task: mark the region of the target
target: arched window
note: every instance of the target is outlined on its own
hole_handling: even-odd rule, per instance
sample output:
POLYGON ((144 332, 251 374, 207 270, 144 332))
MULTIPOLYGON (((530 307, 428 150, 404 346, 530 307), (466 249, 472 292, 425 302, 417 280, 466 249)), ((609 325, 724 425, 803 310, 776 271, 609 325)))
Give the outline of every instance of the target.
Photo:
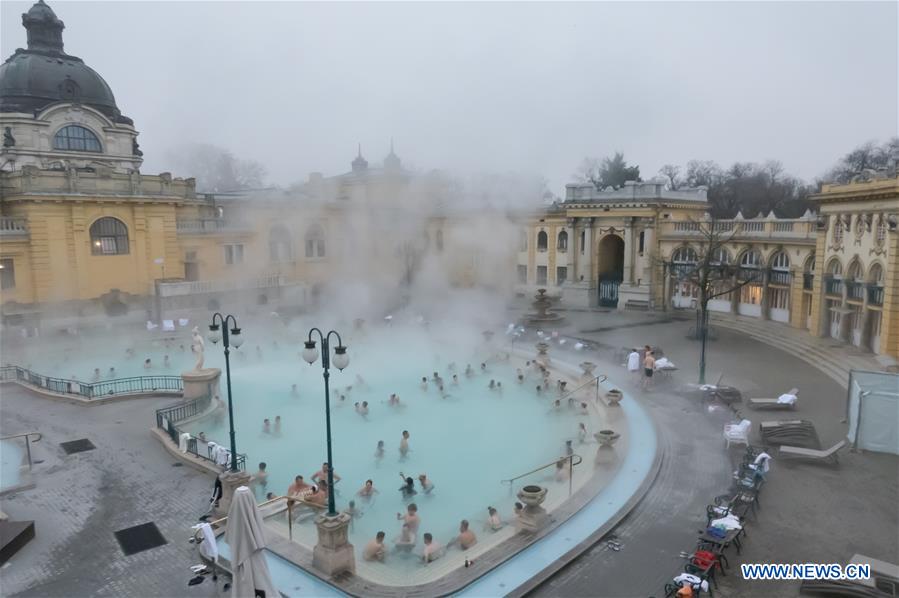
POLYGON ((305 254, 306 258, 324 258, 326 251, 324 231, 320 225, 316 224, 309 227, 305 236, 305 254))
POLYGON ((95 134, 87 128, 77 125, 67 125, 59 130, 55 135, 53 145, 55 149, 69 151, 96 152, 102 152, 102 148, 99 140, 95 134))
POLYGON ((859 281, 863 280, 863 269, 860 262, 856 259, 851 262, 847 270, 847 274, 846 278, 850 281, 859 281))
POLYGON ((537 251, 546 251, 548 246, 548 234, 544 231, 539 231, 537 237, 537 251))
POLYGON ((117 219, 112 217, 102 217, 94 222, 90 227, 91 249, 93 255, 120 255, 129 253, 129 245, 127 228, 124 223, 117 219))
POLYGON ((713 251, 710 257, 710 263, 716 265, 725 265, 729 264, 731 260, 729 253, 725 247, 719 247, 713 251))
POLYGON ((838 278, 842 278, 842 265, 839 259, 835 258, 830 261, 827 268, 827 272, 831 277, 838 278))
POLYGON ((879 286, 883 286, 883 267, 878 263, 874 263, 869 270, 868 281, 873 284, 879 286))
POLYGON ((293 257, 292 240, 289 232, 285 227, 278 225, 271 229, 269 235, 270 257, 271 262, 276 263, 282 263, 292 261, 293 257))
POLYGON ((742 254, 740 262, 740 266, 744 268, 759 268, 762 262, 761 255, 757 250, 749 250, 742 254))
POLYGON ((789 271, 790 267, 790 261, 789 257, 785 251, 779 251, 772 257, 771 266, 772 270, 785 271, 789 271))
POLYGON ((677 248, 672 255, 672 262, 679 264, 694 264, 698 262, 697 253, 691 248, 686 246, 677 248))
POLYGON ((558 235, 557 248, 559 252, 567 252, 568 246, 568 235, 567 231, 562 230, 558 235))

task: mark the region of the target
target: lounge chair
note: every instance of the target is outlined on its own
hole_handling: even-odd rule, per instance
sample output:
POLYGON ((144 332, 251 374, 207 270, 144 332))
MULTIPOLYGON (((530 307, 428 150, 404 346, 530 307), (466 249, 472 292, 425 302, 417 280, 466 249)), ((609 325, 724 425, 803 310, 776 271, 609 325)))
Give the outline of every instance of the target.
POLYGON ((794 388, 777 398, 753 398, 749 399, 749 406, 757 409, 780 410, 790 410, 795 409, 796 402, 798 401, 798 389, 794 388))
POLYGON ((732 442, 741 443, 747 445, 749 444, 748 436, 751 426, 751 421, 744 419, 742 421, 736 424, 725 424, 723 433, 726 444, 728 448, 732 442))
POLYGON ((807 420, 792 420, 788 421, 769 421, 760 423, 760 433, 766 445, 781 445, 798 446, 813 449, 821 449, 820 441, 813 423, 807 420))
POLYGON ((824 450, 820 450, 791 446, 781 446, 779 454, 782 458, 786 456, 809 459, 816 461, 838 463, 838 451, 847 444, 846 440, 842 440, 828 449, 824 450))

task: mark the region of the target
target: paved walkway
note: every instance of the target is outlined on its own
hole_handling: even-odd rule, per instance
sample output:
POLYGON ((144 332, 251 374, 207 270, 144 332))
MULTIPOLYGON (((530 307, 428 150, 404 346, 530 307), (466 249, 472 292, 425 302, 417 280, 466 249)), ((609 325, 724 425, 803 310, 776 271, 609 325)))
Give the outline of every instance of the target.
POLYGON ((36 537, 0 571, 3 595, 67 597, 96 596, 219 596, 210 580, 189 588, 186 582, 193 576, 188 568, 195 558, 193 545, 188 543, 188 529, 206 509, 212 486, 212 478, 187 467, 173 467, 174 462, 148 433, 155 408, 174 402, 170 399, 139 399, 89 408, 45 399, 8 383, 2 387, 2 416, 0 427, 2 435, 37 430, 44 436, 35 446, 35 458, 44 460, 35 467, 36 488, 0 499, 0 508, 14 520, 35 520, 36 537), (169 544, 129 556, 123 554, 113 534, 116 530, 154 521, 169 544), (82 438, 89 438, 97 449, 67 456, 58 443, 82 438))
MULTIPOLYGON (((705 505, 729 487, 731 466, 739 458, 740 448, 725 451, 721 435, 722 425, 732 417, 728 410, 710 413, 702 409, 690 385, 697 380, 698 343, 684 340, 692 321, 652 323, 656 318, 648 318, 646 327, 633 326, 633 315, 571 313, 569 331, 609 348, 648 343, 661 347, 680 368, 674 381, 642 396, 662 424, 659 438, 669 451, 656 484, 629 517, 613 531, 623 546, 620 552, 611 551, 602 541, 532 593, 539 596, 661 596, 666 579, 684 566, 679 553, 695 546, 695 532, 705 524, 705 505), (585 331, 603 329, 599 334, 585 331)), ((751 525, 743 556, 730 556, 731 574, 721 580, 721 596, 797 596, 798 582, 745 582, 735 566, 742 562, 846 562, 856 551, 889 562, 899 562, 899 512, 894 508, 899 495, 899 460, 895 456, 844 452, 839 469, 775 459, 762 499, 763 509, 751 525)), ((805 361, 725 328, 720 330, 719 339, 709 344, 709 379, 724 373, 726 382, 740 388, 746 396, 768 396, 797 385, 802 396, 796 416, 814 421, 822 441, 827 446, 845 437, 846 425, 840 421, 845 408, 845 390, 805 361)), ((778 417, 744 409, 744 415, 756 422, 778 417)))

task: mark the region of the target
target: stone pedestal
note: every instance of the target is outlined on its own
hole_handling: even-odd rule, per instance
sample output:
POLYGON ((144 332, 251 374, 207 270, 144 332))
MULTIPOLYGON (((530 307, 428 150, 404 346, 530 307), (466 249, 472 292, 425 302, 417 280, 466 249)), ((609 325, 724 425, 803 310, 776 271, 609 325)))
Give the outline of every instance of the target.
POLYGON ((233 496, 236 489, 241 486, 248 486, 251 478, 250 474, 242 471, 234 472, 227 471, 219 475, 222 485, 222 496, 219 502, 219 506, 216 512, 220 516, 227 516, 233 496))
POLYGON ((184 400, 190 400, 198 398, 208 394, 213 397, 220 394, 220 382, 221 370, 217 368, 207 368, 199 371, 195 370, 183 372, 181 375, 184 387, 183 396, 184 400))
POLYGON ((547 489, 538 486, 528 485, 518 492, 517 496, 525 506, 518 516, 518 526, 522 531, 534 532, 542 528, 548 522, 548 515, 545 509, 541 505, 544 501, 547 493, 547 489))
POLYGON ((354 546, 348 542, 348 529, 351 519, 350 515, 343 512, 335 516, 321 515, 317 517, 315 522, 318 530, 318 541, 313 551, 313 566, 326 575, 333 576, 345 572, 355 573, 355 567, 354 546))

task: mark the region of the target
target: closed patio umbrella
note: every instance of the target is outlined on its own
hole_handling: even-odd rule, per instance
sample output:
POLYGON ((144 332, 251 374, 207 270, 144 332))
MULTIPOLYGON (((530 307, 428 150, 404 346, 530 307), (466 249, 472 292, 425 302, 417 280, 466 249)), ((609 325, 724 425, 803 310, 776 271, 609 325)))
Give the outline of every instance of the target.
POLYGON ((225 537, 227 543, 230 547, 233 576, 231 593, 232 598, 253 598, 260 596, 267 598, 276 598, 280 596, 272 581, 265 557, 264 549, 266 544, 264 533, 263 520, 258 510, 251 490, 244 485, 236 489, 230 506, 225 537))

